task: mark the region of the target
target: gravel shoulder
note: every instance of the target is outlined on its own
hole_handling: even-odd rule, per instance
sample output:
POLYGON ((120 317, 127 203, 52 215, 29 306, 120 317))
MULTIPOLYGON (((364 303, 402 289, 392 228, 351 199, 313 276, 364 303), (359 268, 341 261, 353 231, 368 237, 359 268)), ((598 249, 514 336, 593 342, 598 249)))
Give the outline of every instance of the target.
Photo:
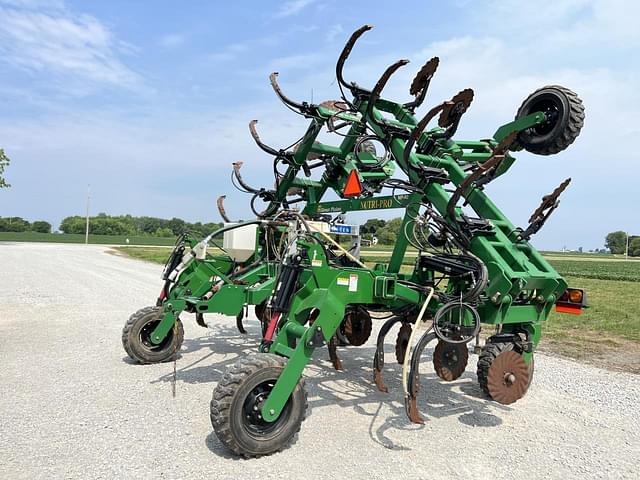
POLYGON ((640 458, 640 421, 635 411, 640 393, 640 375, 610 371, 538 353, 534 382, 525 398, 508 407, 483 399, 475 378, 475 356, 471 356, 467 371, 457 382, 443 383, 436 378, 429 361, 430 351, 424 356, 419 407, 428 422, 423 426, 410 424, 404 414, 399 366, 392 362, 392 343, 387 344, 388 358, 384 376, 391 393, 378 393, 371 381, 373 341, 362 347, 338 350, 346 371, 333 372, 325 350, 320 350, 306 373, 310 410, 296 444, 282 453, 255 460, 238 460, 227 453, 212 432, 207 408, 213 389, 226 368, 240 356, 257 351, 258 321, 247 319, 248 336, 235 330, 235 319, 213 315, 207 317, 210 329, 199 328, 191 316, 184 316, 185 341, 178 367, 177 398, 171 396, 172 364, 139 366, 130 363, 120 344, 121 329, 130 313, 154 302, 160 287, 160 266, 109 254, 106 246, 0 243, 0 351, 2 391, 0 403, 0 479, 98 478, 318 478, 512 478, 636 478, 640 458))

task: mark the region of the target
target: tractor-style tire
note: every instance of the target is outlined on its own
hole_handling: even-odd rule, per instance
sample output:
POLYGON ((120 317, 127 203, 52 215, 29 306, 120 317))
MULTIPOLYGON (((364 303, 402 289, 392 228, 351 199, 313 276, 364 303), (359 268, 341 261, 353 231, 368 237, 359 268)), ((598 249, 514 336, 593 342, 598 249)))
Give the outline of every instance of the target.
POLYGON ((126 323, 122 331, 122 344, 128 356, 137 362, 143 364, 159 363, 173 360, 182 345, 184 334, 182 322, 177 318, 176 324, 167 334, 164 340, 158 345, 152 344, 149 337, 161 320, 162 307, 151 306, 143 308, 132 314, 126 323))
POLYGON ((577 94, 565 87, 550 84, 537 90, 524 100, 517 113, 515 118, 518 119, 535 112, 542 111, 549 117, 544 123, 521 132, 518 136, 518 143, 529 152, 541 155, 550 155, 555 154, 567 148, 578 136, 584 124, 585 113, 583 104, 577 94))
MULTIPOLYGON (((516 351, 514 343, 488 343, 482 348, 477 365, 477 376, 479 384, 483 392, 489 397, 501 403, 506 404, 512 403, 525 395, 532 381, 533 377, 534 364, 532 359, 531 363, 527 366, 520 357, 522 355, 516 351), (496 388, 495 382, 491 383, 492 366, 498 357, 505 354, 510 355, 516 359, 517 366, 523 366, 525 371, 516 372, 519 376, 515 377, 516 387, 523 387, 509 394, 507 385, 496 388)), ((508 372, 499 371, 500 375, 508 372)))
POLYGON ((300 379, 279 417, 273 422, 264 421, 260 415, 261 407, 286 365, 286 359, 273 354, 262 353, 243 357, 227 371, 214 390, 210 406, 211 423, 218 438, 227 448, 236 454, 246 458, 254 458, 278 452, 293 443, 305 417, 307 408, 307 395, 304 386, 304 379, 300 379))

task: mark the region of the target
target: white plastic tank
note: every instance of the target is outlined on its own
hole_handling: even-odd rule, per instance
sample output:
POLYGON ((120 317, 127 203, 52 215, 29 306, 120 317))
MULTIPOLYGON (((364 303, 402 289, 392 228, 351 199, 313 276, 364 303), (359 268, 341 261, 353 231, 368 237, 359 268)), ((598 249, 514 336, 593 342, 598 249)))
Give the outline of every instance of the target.
MULTIPOLYGON (((238 262, 244 262, 252 256, 256 248, 256 235, 258 224, 251 224, 224 232, 223 237, 223 248, 232 259, 238 262)), ((236 225, 235 223, 229 223, 224 225, 226 227, 236 225)))

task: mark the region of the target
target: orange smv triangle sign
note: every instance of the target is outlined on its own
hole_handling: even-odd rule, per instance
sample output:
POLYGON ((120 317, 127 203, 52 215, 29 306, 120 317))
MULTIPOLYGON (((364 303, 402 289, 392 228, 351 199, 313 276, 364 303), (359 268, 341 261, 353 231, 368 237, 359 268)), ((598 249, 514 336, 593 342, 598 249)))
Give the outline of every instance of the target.
POLYGON ((362 188, 361 183, 358 176, 357 170, 353 169, 350 173, 343 191, 343 197, 354 197, 360 195, 362 192, 362 188))

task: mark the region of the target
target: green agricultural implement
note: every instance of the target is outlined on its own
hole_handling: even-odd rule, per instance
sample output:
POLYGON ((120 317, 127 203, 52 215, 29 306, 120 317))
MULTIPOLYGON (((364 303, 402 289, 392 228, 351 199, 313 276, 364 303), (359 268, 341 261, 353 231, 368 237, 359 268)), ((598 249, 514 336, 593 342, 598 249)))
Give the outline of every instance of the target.
POLYGON ((239 330, 244 333, 243 317, 249 305, 253 305, 263 328, 260 352, 242 358, 220 379, 209 408, 213 427, 220 440, 235 453, 249 458, 272 453, 289 445, 304 420, 307 404, 302 372, 317 349, 327 346, 334 367, 342 368, 335 347, 346 344, 360 346, 368 340, 374 319, 381 319, 373 363, 373 379, 380 391, 387 391, 383 378, 385 336, 399 324, 395 352, 402 369, 406 413, 412 422, 423 423, 417 404, 420 359, 428 343, 435 342, 432 361, 437 375, 446 382, 460 378, 468 362, 470 342, 475 342, 478 381, 483 391, 495 401, 508 405, 525 395, 534 373, 534 352, 540 340, 542 325, 552 309, 578 314, 587 301, 582 290, 572 289, 529 242, 556 208, 569 179, 542 200, 524 229, 513 225, 485 193, 485 186, 507 172, 514 162, 513 152, 523 150, 542 155, 556 154, 569 146, 577 137, 585 120, 582 102, 570 89, 551 85, 535 91, 524 101, 513 120, 497 129, 491 138, 475 141, 452 139, 474 96, 468 88, 429 110, 420 120, 414 115, 425 99, 439 60, 433 57, 418 71, 409 89, 412 100, 401 104, 382 97, 382 92, 392 74, 409 61, 401 60, 388 67, 371 91, 343 78, 343 68, 358 38, 371 27, 365 25, 351 35, 337 62, 336 73, 342 99, 318 104, 296 102, 284 95, 274 72, 269 79, 276 94, 287 107, 311 121, 302 139, 282 150, 263 143, 252 120, 249 130, 260 149, 273 157, 274 187, 254 189, 242 177, 239 162, 233 165, 232 179, 238 188, 250 194, 255 220, 236 224, 227 218, 221 196, 218 205, 226 226, 201 240, 181 236, 162 273, 165 282, 156 305, 133 313, 123 330, 123 345, 130 357, 144 364, 175 359, 184 336, 179 313, 192 312, 203 327, 205 314, 215 313, 236 316, 239 330), (342 223, 344 213, 380 209, 405 210, 389 262, 368 265, 360 260, 358 227, 342 223), (410 269, 403 262, 410 246, 418 252, 410 269), (340 137, 337 146, 317 140, 322 133, 340 137), (493 330, 481 346, 481 323, 493 330), (222 238, 221 254, 211 254, 210 246, 222 238), (343 241, 345 237, 354 240, 351 247, 343 241), (331 193, 338 200, 324 200, 331 193))

